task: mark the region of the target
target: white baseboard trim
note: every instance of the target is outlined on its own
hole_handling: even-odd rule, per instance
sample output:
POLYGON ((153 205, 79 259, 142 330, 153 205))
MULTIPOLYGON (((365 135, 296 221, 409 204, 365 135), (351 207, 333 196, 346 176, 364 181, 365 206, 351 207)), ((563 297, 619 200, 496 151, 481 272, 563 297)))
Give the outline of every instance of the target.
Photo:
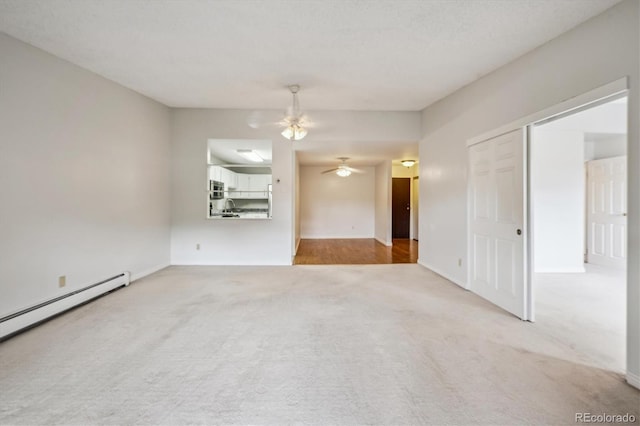
POLYGON ((466 284, 467 283, 462 283, 448 274, 435 267, 424 262, 419 259, 418 258, 417 263, 422 266, 426 268, 448 280, 464 289, 467 289, 466 284))
POLYGON ((386 246, 392 246, 392 242, 390 241, 386 241, 380 238, 376 237, 375 236, 375 240, 382 244, 386 246))
POLYGON ((319 240, 328 239, 367 239, 374 238, 374 236, 370 235, 330 235, 314 236, 310 236, 304 235, 300 237, 303 239, 319 240))
POLYGON ((626 378, 627 383, 634 387, 638 389, 640 389, 640 375, 636 375, 632 373, 628 372, 627 371, 626 378))
POLYGON ((539 269, 534 271, 534 273, 585 273, 586 269, 583 267, 579 267, 575 268, 545 268, 539 269))
POLYGON ((171 265, 168 263, 162 263, 151 268, 141 271, 135 273, 131 273, 131 282, 138 280, 159 271, 171 265))
POLYGON ((280 260, 272 262, 208 262, 208 263, 193 261, 176 261, 172 262, 169 266, 288 266, 292 265, 293 256, 287 256, 285 260, 280 260))

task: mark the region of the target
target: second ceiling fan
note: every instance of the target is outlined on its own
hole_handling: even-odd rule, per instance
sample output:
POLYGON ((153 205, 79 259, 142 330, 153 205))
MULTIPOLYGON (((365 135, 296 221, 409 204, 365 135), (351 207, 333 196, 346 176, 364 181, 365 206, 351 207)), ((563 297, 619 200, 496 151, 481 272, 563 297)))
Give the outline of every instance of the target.
POLYGON ((338 176, 343 177, 347 177, 354 173, 365 173, 364 170, 357 169, 352 167, 348 166, 347 161, 350 157, 338 157, 337 159, 342 162, 335 168, 326 170, 321 173, 322 174, 334 173, 335 172, 338 176))

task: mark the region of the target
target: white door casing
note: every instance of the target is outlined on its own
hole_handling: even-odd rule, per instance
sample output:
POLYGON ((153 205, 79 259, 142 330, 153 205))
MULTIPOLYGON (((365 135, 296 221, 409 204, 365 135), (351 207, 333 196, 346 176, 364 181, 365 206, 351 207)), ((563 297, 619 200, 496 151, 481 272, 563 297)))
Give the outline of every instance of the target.
POLYGON ((627 160, 626 156, 589 161, 587 168, 588 181, 587 200, 587 240, 588 244, 587 253, 587 263, 624 268, 626 265, 627 237, 627 203, 626 176, 627 160))
POLYGON ((469 180, 468 184, 469 228, 468 236, 469 258, 468 281, 470 290, 522 319, 527 320, 525 277, 526 271, 525 261, 526 247, 524 170, 525 172, 525 129, 519 129, 474 145, 469 148, 469 180))

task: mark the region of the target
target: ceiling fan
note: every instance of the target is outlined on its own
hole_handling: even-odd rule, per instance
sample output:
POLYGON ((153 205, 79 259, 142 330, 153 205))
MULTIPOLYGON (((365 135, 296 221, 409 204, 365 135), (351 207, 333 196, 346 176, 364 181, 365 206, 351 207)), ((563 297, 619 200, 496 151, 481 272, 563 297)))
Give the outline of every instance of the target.
POLYGON ((326 174, 335 172, 338 176, 343 177, 347 177, 354 173, 366 173, 362 170, 350 167, 346 163, 349 158, 347 157, 338 157, 337 159, 341 161, 337 168, 335 168, 323 171, 321 174, 326 174))
MULTIPOLYGON (((295 84, 287 86, 292 95, 292 105, 286 109, 284 118, 276 123, 272 123, 284 128, 281 134, 286 138, 293 141, 301 140, 307 135, 308 131, 313 125, 307 116, 301 112, 299 105, 298 94, 300 90, 300 85, 295 84)), ((257 128, 261 127, 263 113, 256 111, 249 116, 247 121, 250 127, 257 128)))
POLYGON ((300 140, 306 136, 308 132, 306 125, 308 120, 306 116, 302 114, 299 107, 298 94, 300 87, 299 85, 292 85, 287 86, 292 94, 292 106, 287 109, 287 114, 281 124, 285 126, 285 128, 281 134, 286 138, 290 140, 300 140))

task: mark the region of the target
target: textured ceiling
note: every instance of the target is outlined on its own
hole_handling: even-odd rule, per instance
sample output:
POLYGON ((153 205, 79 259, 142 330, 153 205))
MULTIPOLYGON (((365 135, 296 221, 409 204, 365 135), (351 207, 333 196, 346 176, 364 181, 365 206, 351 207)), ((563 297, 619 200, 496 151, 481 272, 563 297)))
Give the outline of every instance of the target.
POLYGON ((226 1, 180 0, 0 0, 0 31, 41 48, 170 106, 179 107, 252 108, 283 108, 291 102, 284 85, 301 83, 300 101, 303 109, 348 110, 417 111, 511 60, 544 43, 615 4, 620 0, 261 0, 226 1))

